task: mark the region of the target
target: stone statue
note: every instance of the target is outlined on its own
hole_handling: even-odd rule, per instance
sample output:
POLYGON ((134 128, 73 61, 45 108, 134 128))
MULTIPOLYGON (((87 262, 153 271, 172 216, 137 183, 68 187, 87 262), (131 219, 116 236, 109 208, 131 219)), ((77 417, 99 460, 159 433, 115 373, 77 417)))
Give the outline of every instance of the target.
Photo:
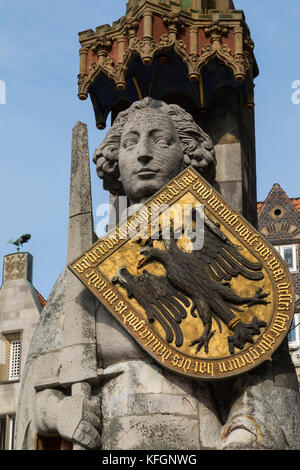
POLYGON ((211 138, 195 123, 191 115, 177 105, 168 105, 163 102, 147 98, 133 104, 129 109, 119 114, 103 142, 95 151, 94 159, 99 177, 103 179, 104 188, 116 196, 127 195, 132 204, 143 202, 186 167, 191 165, 211 183, 215 183, 216 167, 215 152, 211 138), (149 167, 154 174, 146 174, 149 167))
MULTIPOLYGON (((23 380, 17 428, 17 448, 33 449, 35 433, 58 434, 67 440, 90 449, 167 449, 171 450, 234 449, 300 449, 300 421, 298 384, 286 342, 277 350, 272 359, 248 373, 228 381, 202 382, 175 375, 157 365, 123 329, 101 304, 97 304, 96 319, 97 359, 102 381, 92 386, 92 398, 75 396, 57 386, 44 386, 39 372, 45 365, 45 357, 51 352, 51 364, 47 361, 48 375, 58 376, 61 365, 61 346, 62 314, 66 292, 64 271, 53 290, 43 317, 34 337, 23 380)), ((187 166, 192 164, 211 184, 215 184, 216 159, 211 139, 196 124, 190 115, 177 106, 146 98, 120 113, 94 157, 99 177, 103 179, 104 187, 116 196, 127 195, 132 206, 138 206, 187 166)))

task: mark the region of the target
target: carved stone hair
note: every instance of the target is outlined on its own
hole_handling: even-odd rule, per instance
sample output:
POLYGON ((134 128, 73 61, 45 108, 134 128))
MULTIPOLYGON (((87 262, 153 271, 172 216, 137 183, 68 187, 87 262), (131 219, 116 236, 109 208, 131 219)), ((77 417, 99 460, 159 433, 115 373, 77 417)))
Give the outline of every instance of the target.
POLYGON ((95 151, 93 160, 97 167, 98 176, 103 180, 103 185, 104 189, 109 190, 112 194, 120 196, 125 194, 120 177, 118 161, 119 152, 123 130, 126 123, 132 120, 138 112, 143 112, 153 110, 156 112, 168 115, 172 120, 182 145, 185 167, 191 165, 211 183, 214 183, 216 174, 216 163, 215 152, 212 140, 195 122, 190 114, 177 105, 173 104, 169 105, 161 101, 155 100, 151 98, 146 98, 142 100, 134 103, 125 111, 120 113, 101 144, 95 151))

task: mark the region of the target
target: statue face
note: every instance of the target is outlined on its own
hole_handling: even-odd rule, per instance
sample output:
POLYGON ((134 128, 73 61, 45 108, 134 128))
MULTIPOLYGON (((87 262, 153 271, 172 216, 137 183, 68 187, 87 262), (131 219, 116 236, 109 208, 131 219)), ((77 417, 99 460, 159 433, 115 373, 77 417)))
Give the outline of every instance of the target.
POLYGON ((136 113, 136 118, 126 124, 123 131, 119 155, 119 168, 121 180, 126 194, 132 203, 142 202, 159 190, 164 185, 184 169, 184 157, 182 147, 175 128, 171 119, 168 115, 151 110, 146 112, 142 111, 136 113))

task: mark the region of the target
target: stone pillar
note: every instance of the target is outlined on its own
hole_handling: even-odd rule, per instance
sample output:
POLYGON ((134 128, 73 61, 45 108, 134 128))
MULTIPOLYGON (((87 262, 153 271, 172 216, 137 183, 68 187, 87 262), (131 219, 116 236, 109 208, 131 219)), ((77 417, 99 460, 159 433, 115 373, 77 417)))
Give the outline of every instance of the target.
MULTIPOLYGON (((87 64, 88 48, 86 47, 81 47, 80 52, 79 50, 80 58, 80 71, 78 77, 79 81, 80 80, 84 79, 87 75, 87 64)), ((83 100, 87 99, 87 93, 79 93, 78 95, 79 99, 83 100)))
POLYGON ((146 10, 144 13, 144 27, 143 38, 146 38, 151 39, 152 37, 152 14, 151 10, 146 10))
POLYGON ((233 1, 231 0, 206 0, 207 2, 207 8, 210 9, 214 9, 223 10, 234 9, 233 1))
POLYGON ((192 9, 198 10, 202 10, 200 9, 204 8, 203 5, 203 0, 193 0, 192 5, 192 9))
POLYGON ((125 38, 124 36, 120 36, 122 37, 118 38, 118 62, 120 65, 123 61, 124 54, 125 50, 125 38))
POLYGON ((190 52, 194 54, 197 54, 198 52, 198 28, 196 27, 191 27, 190 30, 190 52))
MULTIPOLYGON (((64 332, 62 362, 62 366, 60 374, 60 383, 66 385, 97 377, 96 356, 95 317, 95 302, 94 298, 74 275, 68 270, 67 277, 64 323, 64 332)), ((71 262, 85 250, 91 247, 93 240, 93 226, 89 156, 87 128, 86 124, 78 122, 73 129, 71 174, 70 195, 69 216, 68 249, 67 262, 71 262)))

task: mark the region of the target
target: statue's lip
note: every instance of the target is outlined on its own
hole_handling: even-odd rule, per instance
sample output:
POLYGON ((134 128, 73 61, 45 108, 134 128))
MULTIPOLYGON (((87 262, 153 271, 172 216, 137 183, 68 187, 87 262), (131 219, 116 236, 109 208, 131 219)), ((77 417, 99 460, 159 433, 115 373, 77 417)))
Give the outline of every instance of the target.
POLYGON ((145 168, 137 172, 138 175, 153 175, 158 173, 158 170, 147 169, 145 168))

